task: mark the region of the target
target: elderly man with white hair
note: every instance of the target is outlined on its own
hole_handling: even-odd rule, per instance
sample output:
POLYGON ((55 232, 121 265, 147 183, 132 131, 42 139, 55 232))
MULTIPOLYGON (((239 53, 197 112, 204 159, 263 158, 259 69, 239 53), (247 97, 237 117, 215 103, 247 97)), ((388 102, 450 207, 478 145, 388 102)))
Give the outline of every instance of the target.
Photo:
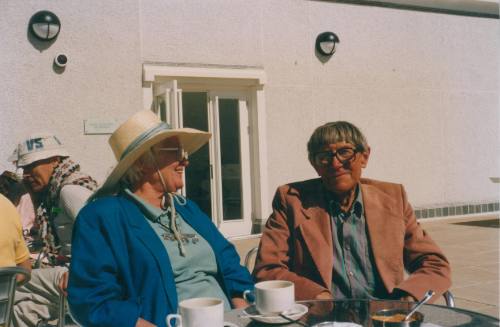
POLYGON ((446 256, 425 230, 418 223, 403 186, 399 184, 360 177, 367 166, 371 150, 361 130, 350 122, 336 121, 327 123, 315 129, 307 145, 309 161, 319 177, 305 181, 293 182, 279 187, 273 200, 273 211, 267 222, 261 239, 254 272, 257 280, 285 279, 295 283, 296 300, 323 299, 369 298, 415 300, 423 298, 429 289, 434 290, 436 294, 431 301, 435 300, 451 286, 451 268, 446 256))

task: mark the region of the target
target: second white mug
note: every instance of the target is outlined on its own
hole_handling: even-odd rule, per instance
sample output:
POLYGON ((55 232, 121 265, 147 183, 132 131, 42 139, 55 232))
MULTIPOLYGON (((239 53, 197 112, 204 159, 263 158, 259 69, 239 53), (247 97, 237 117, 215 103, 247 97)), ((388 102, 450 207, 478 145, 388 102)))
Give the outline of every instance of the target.
MULTIPOLYGON (((274 280, 272 281, 266 281, 257 283, 253 292, 255 297, 255 305, 258 312, 262 314, 275 314, 277 315, 291 308, 295 304, 294 283, 289 281, 279 280, 274 280)), ((252 302, 248 300, 248 295, 252 293, 251 291, 244 291, 243 296, 247 302, 252 302)))

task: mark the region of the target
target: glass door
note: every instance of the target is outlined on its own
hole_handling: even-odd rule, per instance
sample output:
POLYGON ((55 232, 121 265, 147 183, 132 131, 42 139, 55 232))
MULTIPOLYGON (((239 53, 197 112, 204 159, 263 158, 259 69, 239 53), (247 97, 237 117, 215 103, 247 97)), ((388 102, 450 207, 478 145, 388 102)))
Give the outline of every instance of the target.
MULTIPOLYGON (((210 217, 212 217, 212 188, 213 170, 210 158, 210 143, 207 143, 200 149, 193 154, 189 156, 189 165, 185 173, 185 182, 186 196, 193 201, 210 217)), ((197 129, 205 131, 209 131, 209 121, 207 99, 207 93, 203 92, 184 92, 182 95, 182 108, 183 126, 197 129)))
POLYGON ((249 156, 248 117, 247 103, 244 96, 229 92, 191 92, 183 91, 179 97, 180 116, 184 127, 190 127, 211 132, 212 137, 209 143, 195 153, 190 156, 190 163, 186 171, 185 193, 188 198, 196 202, 200 207, 213 221, 225 236, 249 235, 251 231, 251 196, 249 156))

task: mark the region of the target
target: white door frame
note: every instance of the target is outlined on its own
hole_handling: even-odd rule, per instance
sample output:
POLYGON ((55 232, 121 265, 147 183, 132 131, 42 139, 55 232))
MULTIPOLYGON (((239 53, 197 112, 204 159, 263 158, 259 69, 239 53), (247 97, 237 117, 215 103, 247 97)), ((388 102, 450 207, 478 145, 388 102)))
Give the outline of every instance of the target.
MULTIPOLYGON (((165 100, 171 105, 178 106, 182 98, 178 92, 180 84, 185 91, 198 89, 217 93, 219 97, 224 96, 226 90, 231 94, 238 90, 246 94, 246 102, 248 113, 248 138, 250 146, 248 160, 241 157, 242 164, 247 163, 252 174, 245 174, 250 181, 241 182, 250 184, 251 196, 251 201, 243 201, 244 206, 250 202, 251 208, 244 208, 244 212, 250 210, 251 219, 247 219, 251 223, 262 226, 270 212, 270 204, 271 200, 268 195, 266 128, 266 115, 264 93, 263 87, 266 82, 266 74, 261 68, 222 67, 199 67, 177 66, 158 64, 143 64, 143 101, 145 109, 152 109, 156 106, 154 101, 158 86, 175 80, 170 98, 165 100)), ((251 228, 247 225, 242 232, 231 222, 221 223, 220 228, 224 235, 231 236, 249 234, 251 228)))

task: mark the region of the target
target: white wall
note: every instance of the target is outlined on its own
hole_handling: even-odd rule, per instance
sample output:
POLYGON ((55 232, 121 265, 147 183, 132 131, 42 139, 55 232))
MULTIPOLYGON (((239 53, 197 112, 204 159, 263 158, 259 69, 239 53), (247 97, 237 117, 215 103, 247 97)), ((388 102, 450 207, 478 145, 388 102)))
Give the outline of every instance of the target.
POLYGON ((37 0, 29 1, 1 0, 0 36, 2 43, 0 50, 0 68, 2 72, 0 104, 0 170, 13 168, 6 160, 19 140, 30 133, 42 130, 55 133, 68 148, 84 170, 101 180, 114 160, 107 143, 108 136, 83 136, 83 120, 90 118, 114 118, 123 119, 139 108, 142 103, 139 16, 139 7, 137 1, 53 1, 37 0), (59 17, 62 27, 57 40, 49 47, 41 51, 36 47, 42 45, 39 41, 29 42, 27 29, 29 20, 34 13, 43 9, 52 11, 59 17), (52 67, 53 58, 60 52, 66 54, 69 60, 64 72, 57 74, 52 67))
POLYGON ((364 131, 372 147, 372 157, 365 176, 404 183, 415 206, 491 200, 498 199, 498 189, 488 178, 500 175, 498 158, 499 148, 498 74, 499 38, 498 20, 333 3, 322 1, 275 1, 167 1, 146 1, 142 2, 144 61, 262 66, 267 74, 266 99, 270 195, 278 185, 292 180, 313 177, 314 173, 306 158, 306 142, 315 127, 326 122, 340 119, 352 121, 364 131), (320 62, 313 51, 316 35, 328 29, 337 33, 341 41, 337 53, 326 63, 320 62))
MULTIPOLYGON (((263 68, 269 78, 265 87, 267 120, 269 193, 273 193, 278 185, 289 181, 314 177, 314 172, 307 162, 306 142, 315 127, 328 121, 342 119, 352 121, 364 131, 372 147, 372 155, 365 176, 404 183, 415 206, 463 202, 485 201, 498 198, 498 188, 488 180, 489 176, 500 176, 499 149, 499 20, 334 3, 325 1, 285 0, 261 1, 225 0, 201 1, 188 0, 96 1, 29 1, 1 0, 0 8, 4 14, 0 24, 0 32, 3 42, 0 52, 0 68, 6 77, 2 81, 0 147, 0 158, 7 158, 19 136, 37 126, 54 130, 75 150, 75 155, 90 172, 101 178, 113 160, 106 142, 107 136, 83 136, 83 119, 90 117, 114 117, 122 119, 142 106, 141 69, 144 62, 257 66, 263 68), (50 48, 39 53, 27 39, 27 23, 32 14, 39 9, 50 9, 58 15, 63 25, 60 36, 50 48), (316 35, 327 30, 335 32, 341 40, 337 53, 326 63, 320 62, 313 51, 316 35), (53 73, 51 62, 58 51, 68 53, 69 61, 65 73, 53 73)), ((8 166, 0 159, 0 169, 8 166)))

